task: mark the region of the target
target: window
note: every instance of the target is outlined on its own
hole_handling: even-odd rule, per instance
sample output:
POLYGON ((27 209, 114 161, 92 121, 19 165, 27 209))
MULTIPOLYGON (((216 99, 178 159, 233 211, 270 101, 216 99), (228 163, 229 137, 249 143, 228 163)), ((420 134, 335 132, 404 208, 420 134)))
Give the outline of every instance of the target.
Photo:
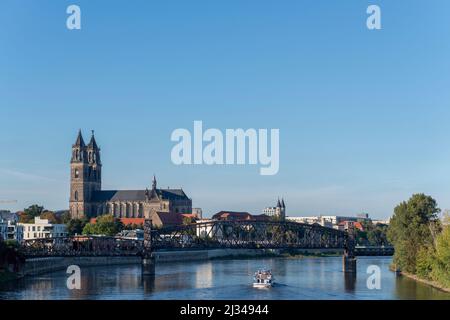
POLYGON ((75 191, 74 197, 75 201, 78 201, 78 191, 75 191))
POLYGON ((79 170, 77 169, 75 169, 74 176, 75 178, 79 178, 79 170))

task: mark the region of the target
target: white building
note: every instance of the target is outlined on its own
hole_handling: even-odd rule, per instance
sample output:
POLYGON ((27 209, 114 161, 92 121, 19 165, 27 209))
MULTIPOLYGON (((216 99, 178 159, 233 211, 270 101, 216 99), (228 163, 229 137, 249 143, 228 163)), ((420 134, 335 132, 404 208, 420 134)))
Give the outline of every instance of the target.
POLYGON ((192 208, 192 214, 196 216, 197 216, 198 219, 203 219, 203 213, 201 208, 192 208))
POLYGON ((36 216, 34 223, 19 223, 23 226, 24 240, 44 238, 49 238, 64 237, 68 235, 66 225, 62 224, 53 224, 49 223, 48 219, 42 219, 36 216))
POLYGON ((341 222, 349 221, 353 222, 362 221, 371 221, 368 216, 362 217, 363 216, 358 217, 336 216, 324 216, 319 216, 297 217, 287 217, 286 219, 294 222, 308 224, 318 224, 325 227, 333 228, 338 229, 341 222))
POLYGON ((275 207, 267 207, 261 212, 265 215, 272 217, 278 217, 284 220, 286 217, 286 208, 285 203, 283 198, 281 202, 280 201, 278 198, 277 206, 275 207))
POLYGON ((196 235, 201 238, 206 238, 214 236, 214 237, 218 239, 222 238, 222 229, 217 229, 217 226, 212 219, 204 219, 202 220, 197 220, 196 222, 197 226, 196 227, 196 235))
POLYGON ((19 242, 21 242, 23 239, 24 235, 23 230, 24 230, 23 226, 17 223, 10 221, 8 221, 7 224, 7 232, 5 240, 15 240, 19 242))
POLYGON ((390 223, 390 219, 386 220, 375 220, 371 221, 374 222, 372 223, 376 225, 380 224, 389 225, 390 223))

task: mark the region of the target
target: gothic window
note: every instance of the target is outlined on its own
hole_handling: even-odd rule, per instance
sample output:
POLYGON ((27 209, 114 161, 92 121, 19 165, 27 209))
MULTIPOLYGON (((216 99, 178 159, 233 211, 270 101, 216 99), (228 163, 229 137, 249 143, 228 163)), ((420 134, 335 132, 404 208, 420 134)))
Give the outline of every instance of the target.
POLYGON ((79 160, 79 151, 77 148, 76 153, 76 158, 75 156, 76 160, 79 160))
POLYGON ((139 204, 139 218, 143 218, 143 205, 141 204, 139 204))
POLYGON ((75 201, 78 201, 78 191, 75 191, 74 196, 75 201))
POLYGON ((77 178, 79 178, 79 170, 77 169, 75 169, 74 173, 74 177, 77 178))

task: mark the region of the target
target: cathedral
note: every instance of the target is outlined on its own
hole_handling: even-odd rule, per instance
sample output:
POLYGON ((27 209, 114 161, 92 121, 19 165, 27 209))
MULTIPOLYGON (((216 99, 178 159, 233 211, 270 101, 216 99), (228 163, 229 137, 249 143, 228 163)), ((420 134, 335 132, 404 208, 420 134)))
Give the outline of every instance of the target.
POLYGON ((75 143, 72 147, 72 151, 70 181, 70 202, 69 204, 71 219, 90 218, 105 214, 112 214, 118 218, 145 218, 150 219, 156 215, 165 215, 169 216, 181 214, 188 214, 192 213, 192 200, 186 195, 182 189, 163 189, 157 188, 157 182, 155 176, 153 178, 151 189, 139 190, 102 190, 102 166, 100 154, 100 149, 97 144, 93 132, 89 144, 85 144, 80 130, 75 143))

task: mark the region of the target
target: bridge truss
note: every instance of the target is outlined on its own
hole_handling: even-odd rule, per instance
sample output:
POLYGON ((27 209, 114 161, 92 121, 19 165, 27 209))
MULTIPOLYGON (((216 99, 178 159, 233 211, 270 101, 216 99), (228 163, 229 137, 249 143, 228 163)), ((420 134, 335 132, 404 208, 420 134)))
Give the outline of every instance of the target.
POLYGON ((152 252, 160 250, 192 250, 228 248, 235 249, 344 249, 347 255, 354 256, 354 242, 347 232, 315 225, 311 225, 285 221, 263 221, 245 220, 243 221, 214 221, 194 224, 153 229, 150 221, 146 221, 144 228, 144 241, 117 237, 78 236, 74 237, 37 239, 23 241, 22 250, 26 257, 75 256, 148 256, 152 252))
POLYGON ((237 248, 260 249, 345 249, 349 242, 347 233, 339 230, 323 227, 319 225, 313 225, 284 221, 264 221, 245 220, 241 221, 214 221, 190 225, 170 227, 152 231, 152 250, 171 249, 180 250, 201 249, 237 248))

